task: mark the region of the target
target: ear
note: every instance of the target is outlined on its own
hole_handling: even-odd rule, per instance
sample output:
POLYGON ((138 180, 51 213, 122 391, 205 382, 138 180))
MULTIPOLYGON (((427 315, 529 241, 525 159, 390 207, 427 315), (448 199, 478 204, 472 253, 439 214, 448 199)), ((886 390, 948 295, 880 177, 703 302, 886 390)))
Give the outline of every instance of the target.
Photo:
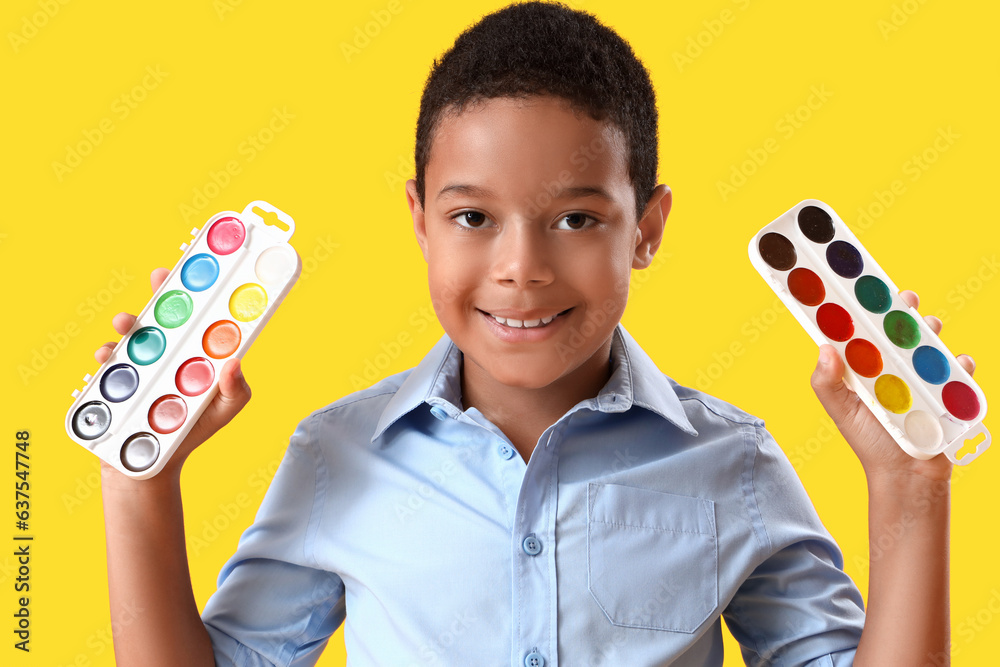
POLYGON ((406 183, 405 187, 408 206, 413 220, 413 226, 417 241, 426 263, 428 255, 424 212, 417 195, 416 183, 414 179, 409 179, 406 183))
POLYGON ((636 230, 636 243, 632 265, 632 269, 643 269, 650 265, 662 241, 666 220, 672 207, 672 192, 668 186, 661 184, 656 186, 647 204, 636 230))

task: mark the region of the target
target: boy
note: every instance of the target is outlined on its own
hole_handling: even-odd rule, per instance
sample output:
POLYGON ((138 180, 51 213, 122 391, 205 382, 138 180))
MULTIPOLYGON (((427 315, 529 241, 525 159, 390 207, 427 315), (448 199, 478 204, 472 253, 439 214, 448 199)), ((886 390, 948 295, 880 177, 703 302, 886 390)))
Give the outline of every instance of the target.
MULTIPOLYGON (((590 16, 555 4, 525 3, 492 14, 460 36, 426 81, 417 128, 415 179, 407 183, 407 197, 437 316, 447 333, 418 366, 316 411, 299 425, 258 513, 200 618, 193 599, 185 556, 179 478, 185 456, 241 410, 251 395, 234 359, 222 372, 219 395, 163 473, 138 483, 105 466, 102 478, 113 620, 137 606, 145 612, 121 625, 114 647, 120 665, 311 665, 342 621, 348 653, 355 664, 721 665, 721 616, 741 646, 748 665, 921 665, 948 656, 947 539, 949 462, 943 457, 921 462, 906 456, 841 381, 844 366, 832 347, 824 346, 812 380, 816 393, 858 455, 869 481, 871 535, 895 537, 872 564, 868 617, 858 590, 843 572, 840 551, 816 515, 790 464, 758 419, 665 377, 620 324, 631 270, 647 268, 659 247, 673 195, 656 181, 656 107, 649 76, 623 40, 590 16), (416 489, 426 502, 415 509, 400 504, 416 489)), ((122 313, 114 321, 125 332, 132 319, 122 313)), ((154 289, 166 274, 153 272, 154 289)))

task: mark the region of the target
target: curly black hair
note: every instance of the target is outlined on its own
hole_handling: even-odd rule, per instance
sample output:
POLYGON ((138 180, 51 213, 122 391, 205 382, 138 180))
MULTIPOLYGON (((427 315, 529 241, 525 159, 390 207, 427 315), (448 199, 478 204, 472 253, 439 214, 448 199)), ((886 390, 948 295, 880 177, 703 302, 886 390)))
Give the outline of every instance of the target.
POLYGON ((623 131, 628 151, 628 174, 635 192, 636 218, 640 217, 657 183, 657 113, 655 95, 648 73, 627 42, 592 15, 561 3, 526 2, 513 4, 488 15, 462 33, 448 51, 434 63, 423 90, 417 124, 415 149, 416 185, 420 206, 424 206, 426 169, 435 129, 445 112, 461 111, 466 104, 493 98, 550 95, 565 99, 598 121, 608 121, 623 131))

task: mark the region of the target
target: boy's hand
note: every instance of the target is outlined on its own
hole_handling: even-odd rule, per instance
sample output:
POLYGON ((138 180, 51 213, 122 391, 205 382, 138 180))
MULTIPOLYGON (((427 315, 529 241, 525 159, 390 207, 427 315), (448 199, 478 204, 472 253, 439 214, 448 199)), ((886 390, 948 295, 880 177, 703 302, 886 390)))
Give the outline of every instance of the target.
MULTIPOLYGON (((234 358, 226 362, 220 373, 218 392, 184 440, 172 456, 163 471, 153 478, 164 476, 179 477, 181 466, 189 454, 199 445, 234 418, 251 399, 251 391, 241 371, 240 360, 234 358)), ((119 313, 111 320, 116 332, 123 335, 128 332, 136 320, 136 316, 126 313, 119 313)), ((156 291, 170 273, 166 268, 158 268, 152 272, 150 278, 152 290, 156 291)), ((95 351, 95 358, 102 364, 109 358, 116 342, 108 342, 95 351)), ((106 478, 109 473, 117 472, 113 467, 102 461, 102 467, 106 478)))
MULTIPOLYGON (((820 349, 819 361, 811 379, 812 386, 818 398, 860 460, 868 478, 890 475, 916 474, 934 481, 949 480, 953 464, 942 453, 928 460, 915 459, 904 452, 862 401, 843 381, 845 367, 843 360, 832 345, 823 345, 820 349)), ((917 308, 919 304, 919 297, 913 291, 902 291, 899 296, 910 306, 917 308)), ((956 360, 970 373, 974 372, 975 362, 967 355, 958 355, 956 360)), ((936 334, 942 329, 942 321, 932 316, 925 316, 924 320, 936 334)))

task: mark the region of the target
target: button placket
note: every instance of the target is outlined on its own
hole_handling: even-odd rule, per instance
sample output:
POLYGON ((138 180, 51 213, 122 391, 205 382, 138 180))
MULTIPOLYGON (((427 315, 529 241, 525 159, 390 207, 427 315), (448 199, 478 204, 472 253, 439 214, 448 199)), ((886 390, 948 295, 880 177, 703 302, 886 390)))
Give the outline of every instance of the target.
MULTIPOLYGON (((556 456, 558 437, 565 425, 565 419, 549 428, 545 437, 539 440, 532 456, 525 466, 525 474, 518 494, 511 545, 514 549, 513 585, 515 618, 514 629, 517 645, 531 649, 521 655, 525 665, 536 667, 549 664, 538 647, 556 646, 557 630, 553 622, 553 613, 556 603, 556 584, 554 568, 555 547, 553 526, 557 484, 550 482, 551 476, 556 474, 556 456), (547 544, 539 538, 546 535, 547 544)), ((516 653, 512 658, 517 661, 516 653)))

